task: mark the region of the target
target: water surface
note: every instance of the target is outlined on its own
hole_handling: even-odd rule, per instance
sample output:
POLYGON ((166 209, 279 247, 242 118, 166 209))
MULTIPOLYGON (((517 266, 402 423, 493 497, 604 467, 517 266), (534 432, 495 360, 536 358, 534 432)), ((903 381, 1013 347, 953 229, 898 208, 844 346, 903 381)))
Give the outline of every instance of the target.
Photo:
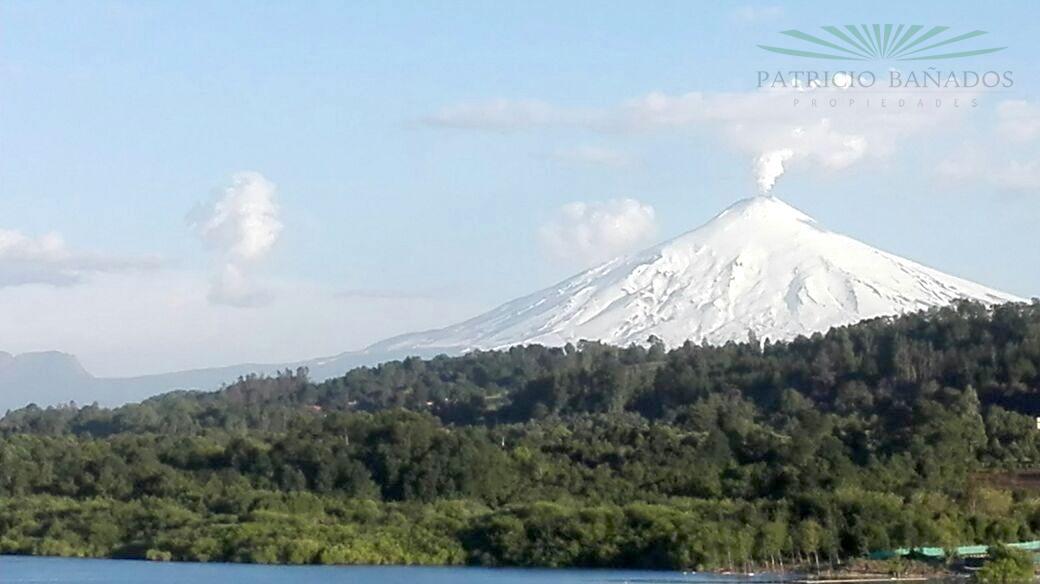
POLYGON ((314 566, 291 567, 226 564, 161 563, 137 561, 91 560, 0 556, 0 584, 88 584, 341 584, 594 584, 599 583, 622 584, 671 584, 719 582, 748 582, 746 578, 722 578, 718 576, 664 572, 595 570, 536 570, 463 568, 314 566))

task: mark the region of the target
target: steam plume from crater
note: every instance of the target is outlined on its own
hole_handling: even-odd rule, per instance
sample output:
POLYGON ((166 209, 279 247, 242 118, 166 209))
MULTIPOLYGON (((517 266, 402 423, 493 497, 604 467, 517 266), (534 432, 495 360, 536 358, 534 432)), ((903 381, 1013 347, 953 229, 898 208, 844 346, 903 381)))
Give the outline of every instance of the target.
POLYGON ((784 164, 793 157, 794 153, 789 147, 764 153, 755 159, 755 166, 756 180, 761 194, 766 195, 771 191, 777 180, 785 171, 784 164))

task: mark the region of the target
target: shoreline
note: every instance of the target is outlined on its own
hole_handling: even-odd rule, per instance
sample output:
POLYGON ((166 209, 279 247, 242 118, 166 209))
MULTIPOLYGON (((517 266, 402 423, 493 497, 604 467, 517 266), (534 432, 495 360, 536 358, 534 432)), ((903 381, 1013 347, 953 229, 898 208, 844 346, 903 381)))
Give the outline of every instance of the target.
POLYGON ((967 576, 963 573, 948 569, 894 576, 874 571, 862 571, 846 568, 838 569, 826 574, 815 574, 811 572, 794 570, 782 572, 735 572, 727 570, 659 570, 635 567, 533 566, 486 566, 466 564, 310 564, 211 561, 207 562, 184 560, 160 560, 136 557, 95 557, 0 553, 0 561, 7 559, 31 560, 35 559, 101 562, 112 562, 174 566, 227 566, 287 569, 305 568, 421 569, 442 570, 463 569, 477 571, 489 571, 554 572, 558 573, 579 572, 628 572, 646 574, 661 574, 663 578, 625 579, 624 582, 640 582, 646 584, 662 584, 693 581, 687 578, 670 579, 665 575, 677 575, 685 577, 696 577, 699 584, 750 582, 757 584, 866 584, 888 582, 927 582, 967 576))

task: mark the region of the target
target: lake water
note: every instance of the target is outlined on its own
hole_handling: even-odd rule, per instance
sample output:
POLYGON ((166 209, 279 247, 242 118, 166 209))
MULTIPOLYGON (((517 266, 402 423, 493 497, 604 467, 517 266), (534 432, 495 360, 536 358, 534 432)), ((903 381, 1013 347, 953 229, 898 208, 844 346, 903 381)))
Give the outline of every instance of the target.
POLYGON ((160 563, 134 561, 89 560, 0 556, 0 584, 236 584, 516 584, 591 584, 600 583, 623 584, 670 584, 718 582, 749 582, 746 578, 725 579, 718 576, 661 572, 625 571, 487 569, 475 568, 373 567, 337 567, 333 566, 291 567, 221 564, 160 563))

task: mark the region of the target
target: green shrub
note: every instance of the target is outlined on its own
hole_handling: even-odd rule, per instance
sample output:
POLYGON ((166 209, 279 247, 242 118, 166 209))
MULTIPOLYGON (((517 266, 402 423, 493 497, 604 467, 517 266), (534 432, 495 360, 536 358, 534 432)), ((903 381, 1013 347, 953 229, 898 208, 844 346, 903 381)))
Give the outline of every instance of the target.
POLYGON ((1027 552, 1005 546, 993 546, 990 550, 988 559, 981 570, 977 573, 976 578, 980 584, 1012 584, 1032 581, 1034 577, 1034 572, 1032 556, 1027 552))
POLYGON ((147 549, 145 556, 148 561, 156 561, 167 562, 173 559, 172 553, 168 551, 155 549, 147 549))

